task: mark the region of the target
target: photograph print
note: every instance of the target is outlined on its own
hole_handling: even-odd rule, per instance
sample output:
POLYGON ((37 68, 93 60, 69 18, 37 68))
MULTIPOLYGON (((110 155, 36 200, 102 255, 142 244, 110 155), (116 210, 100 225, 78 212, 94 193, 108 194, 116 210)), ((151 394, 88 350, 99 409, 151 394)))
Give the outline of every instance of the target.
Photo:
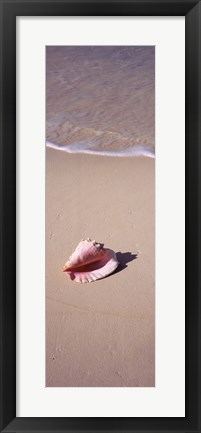
POLYGON ((155 46, 46 46, 46 349, 46 387, 155 387, 155 46))

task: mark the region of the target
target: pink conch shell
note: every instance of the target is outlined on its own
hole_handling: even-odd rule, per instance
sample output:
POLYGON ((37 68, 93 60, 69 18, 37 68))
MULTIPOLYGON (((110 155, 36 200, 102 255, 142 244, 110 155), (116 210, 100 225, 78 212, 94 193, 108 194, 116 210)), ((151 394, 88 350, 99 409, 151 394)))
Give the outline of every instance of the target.
POLYGON ((109 249, 106 249, 95 241, 91 241, 89 238, 86 240, 82 240, 78 245, 73 253, 65 264, 63 270, 65 272, 69 275, 72 280, 83 283, 90 282, 103 278, 110 274, 117 268, 118 264, 117 258, 115 252, 109 249))

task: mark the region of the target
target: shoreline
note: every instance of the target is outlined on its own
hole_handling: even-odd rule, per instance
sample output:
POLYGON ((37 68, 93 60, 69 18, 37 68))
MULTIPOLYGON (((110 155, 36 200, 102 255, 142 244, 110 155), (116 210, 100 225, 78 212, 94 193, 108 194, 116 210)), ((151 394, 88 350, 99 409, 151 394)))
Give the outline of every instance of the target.
POLYGON ((143 145, 139 146, 135 146, 124 150, 108 151, 102 151, 104 150, 98 151, 98 150, 82 148, 79 146, 73 144, 64 146, 59 145, 52 142, 47 141, 46 143, 46 147, 61 151, 66 153, 75 154, 85 154, 99 156, 120 157, 138 157, 142 156, 151 158, 155 159, 155 153, 149 149, 146 149, 143 145))

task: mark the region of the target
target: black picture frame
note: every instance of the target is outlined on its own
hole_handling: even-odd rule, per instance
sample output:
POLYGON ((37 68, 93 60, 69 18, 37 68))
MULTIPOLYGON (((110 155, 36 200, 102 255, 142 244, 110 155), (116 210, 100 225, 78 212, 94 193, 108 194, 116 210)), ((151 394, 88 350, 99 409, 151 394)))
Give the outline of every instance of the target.
POLYGON ((201 218, 200 206, 201 194, 201 43, 201 1, 195 0, 159 0, 101 1, 31 0, 0 0, 1 10, 1 123, 0 129, 1 139, 1 174, 0 191, 1 205, 0 238, 1 282, 0 286, 1 296, 1 365, 0 430, 6 432, 28 432, 93 431, 174 432, 201 432, 201 380, 200 343, 201 339, 200 324, 201 310, 200 306, 201 238, 200 222, 201 218), (186 78, 185 89, 186 97, 185 101, 186 119, 185 134, 186 138, 185 149, 186 161, 185 165, 186 175, 185 185, 186 191, 186 256, 186 373, 185 377, 186 381, 185 397, 186 413, 185 418, 49 418, 16 418, 16 251, 16 16, 84 16, 185 16, 185 72, 186 78))

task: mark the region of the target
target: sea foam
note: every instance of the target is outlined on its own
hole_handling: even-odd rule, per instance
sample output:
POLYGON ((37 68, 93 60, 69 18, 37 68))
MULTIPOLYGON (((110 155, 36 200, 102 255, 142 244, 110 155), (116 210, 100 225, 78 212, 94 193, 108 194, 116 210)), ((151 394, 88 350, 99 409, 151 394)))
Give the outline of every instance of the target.
POLYGON ((66 146, 63 145, 61 146, 57 144, 47 141, 46 146, 54 149, 69 153, 80 153, 96 155, 124 157, 134 157, 144 156, 152 158, 155 158, 155 152, 142 145, 137 145, 133 147, 122 150, 98 150, 92 149, 86 144, 84 144, 80 146, 80 142, 79 144, 66 145, 66 146))

